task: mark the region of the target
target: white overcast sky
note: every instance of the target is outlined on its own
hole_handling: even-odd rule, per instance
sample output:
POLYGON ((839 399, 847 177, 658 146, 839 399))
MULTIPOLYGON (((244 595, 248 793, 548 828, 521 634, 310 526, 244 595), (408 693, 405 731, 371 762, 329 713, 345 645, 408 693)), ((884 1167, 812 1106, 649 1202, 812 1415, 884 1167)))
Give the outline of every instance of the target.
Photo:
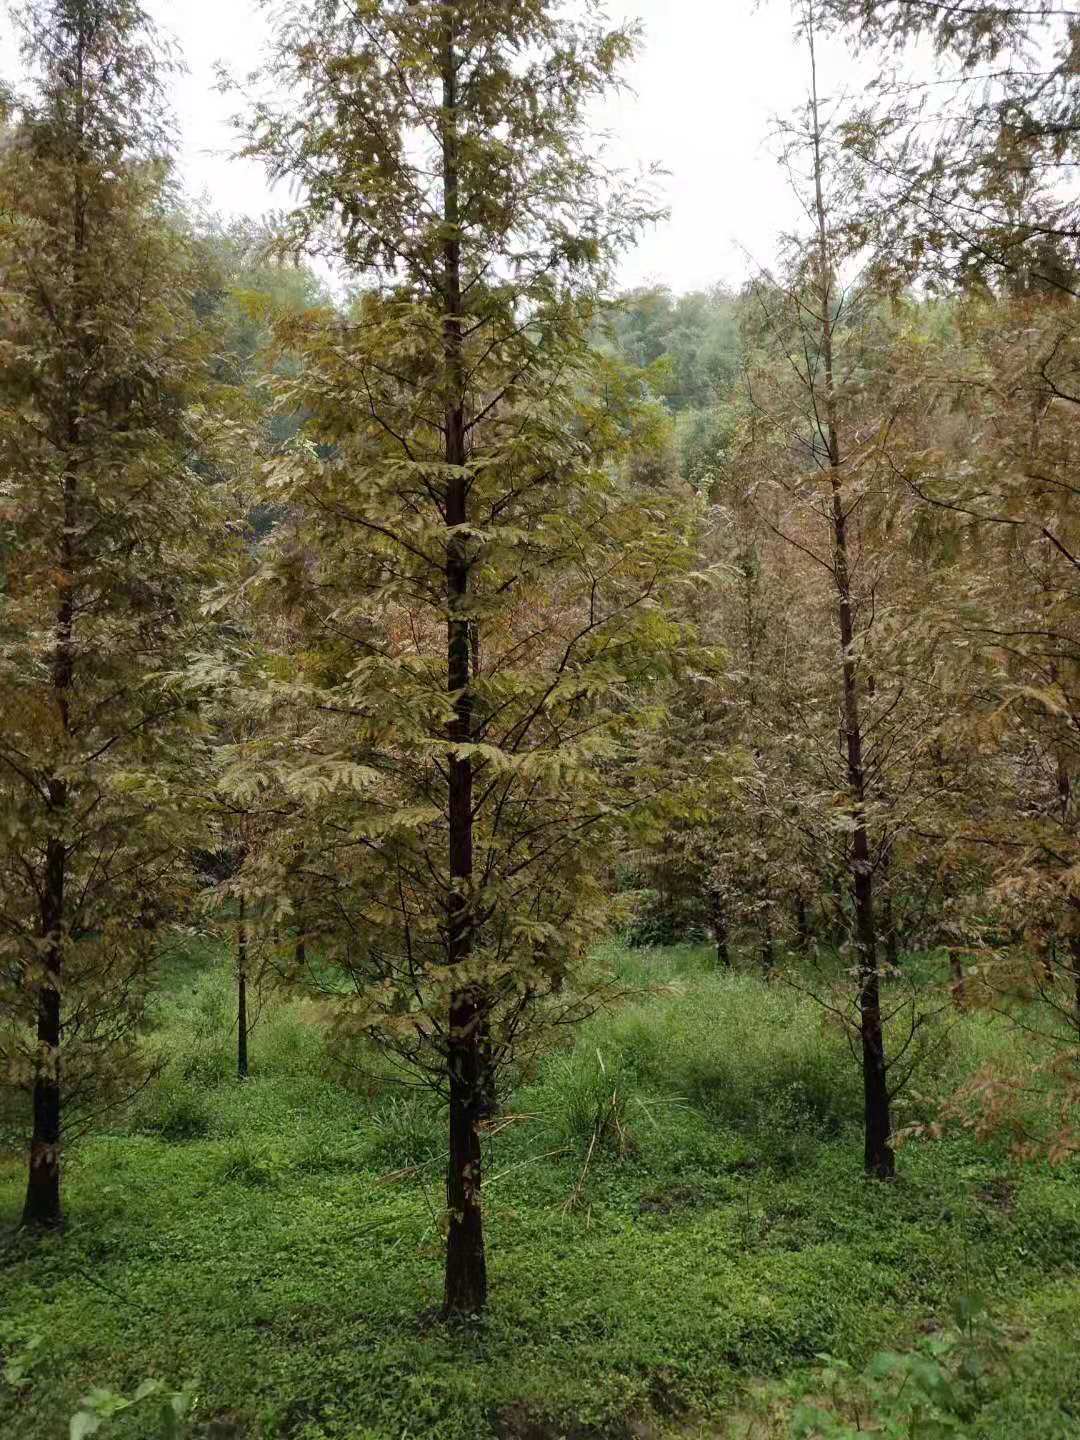
MULTIPOLYGON (((658 161, 669 173, 663 187, 672 218, 649 235, 623 266, 622 283, 663 282, 680 291, 744 279, 753 265, 770 261, 778 233, 793 221, 793 203, 771 147, 772 118, 801 104, 807 89, 806 52, 794 39, 788 0, 608 0, 612 18, 639 17, 645 28, 642 50, 628 77, 633 91, 610 104, 602 122, 613 138, 606 154, 629 168, 658 161)), ((174 103, 183 138, 182 170, 187 188, 225 214, 256 214, 288 204, 288 193, 271 193, 258 166, 228 158, 234 139, 229 122, 237 97, 219 95, 214 88, 214 64, 224 60, 235 74, 250 70, 258 60, 267 22, 255 0, 143 0, 160 25, 178 41, 189 72, 176 82, 174 103)), ((850 63, 840 45, 824 44, 818 58, 823 92, 851 85, 850 63)), ((0 72, 9 79, 18 76, 10 34, 0 39, 0 72)))

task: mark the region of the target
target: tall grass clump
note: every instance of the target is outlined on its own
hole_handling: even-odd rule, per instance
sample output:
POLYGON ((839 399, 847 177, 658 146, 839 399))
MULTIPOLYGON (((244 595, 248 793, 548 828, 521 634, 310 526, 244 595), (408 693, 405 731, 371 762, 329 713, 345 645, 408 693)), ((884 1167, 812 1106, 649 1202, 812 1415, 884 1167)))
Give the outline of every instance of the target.
POLYGON ((322 1079, 327 1075, 330 1059, 327 1044, 327 1020, 319 1007, 311 1002, 271 997, 262 1009, 257 1011, 258 1021, 251 1040, 253 1073, 267 1077, 295 1079, 322 1079))
POLYGON ((805 1127, 822 1136, 833 1135, 860 1116, 860 1091, 843 1036, 826 1027, 817 1006, 780 985, 766 986, 757 977, 719 974, 700 978, 691 991, 655 1000, 606 1017, 607 1040, 644 1085, 675 1091, 720 1122, 740 1131, 754 1132, 778 1125, 785 1130, 805 1127))
POLYGON ((202 1138, 216 1129, 216 1092, 236 1076, 235 1002, 232 972, 219 950, 186 946, 182 951, 164 957, 163 982, 149 1015, 150 1029, 144 1040, 154 1074, 146 1088, 135 1100, 131 1117, 132 1127, 177 1142, 202 1138))
MULTIPOLYGON (((843 1037, 825 1026, 818 1006, 782 986, 765 986, 757 977, 710 973, 699 964, 700 950, 685 946, 665 975, 661 957, 638 951, 644 962, 634 978, 648 981, 649 996, 617 1006, 586 1023, 573 1050, 551 1053, 542 1064, 536 1081, 519 1099, 523 1108, 536 1110, 545 1117, 553 1141, 578 1149, 592 1141, 624 1151, 656 1144, 656 1131, 668 1129, 664 1107, 693 1111, 711 1125, 749 1140, 763 1162, 782 1166, 796 1162, 813 1146, 859 1121, 862 1106, 858 1078, 843 1037)), ((620 974, 624 982, 631 978, 620 957, 620 974)))
POLYGON ((374 1163, 389 1168, 423 1166, 441 1157, 445 1142, 444 1133, 443 1107, 434 1095, 423 1089, 403 1086, 383 1096, 366 1117, 369 1128, 369 1153, 374 1163))

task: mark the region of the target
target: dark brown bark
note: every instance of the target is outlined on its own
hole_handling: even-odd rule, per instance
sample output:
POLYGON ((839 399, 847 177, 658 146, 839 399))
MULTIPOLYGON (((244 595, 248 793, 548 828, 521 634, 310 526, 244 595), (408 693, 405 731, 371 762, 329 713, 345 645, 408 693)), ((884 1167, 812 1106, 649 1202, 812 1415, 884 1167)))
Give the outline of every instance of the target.
POLYGON ((294 967, 298 972, 305 967, 307 960, 305 918, 304 910, 298 906, 296 914, 296 931, 294 943, 294 967))
POLYGON ((1057 934, 1051 933, 1047 947, 1042 954, 1042 967, 1044 980, 1048 986, 1053 987, 1057 973, 1057 934))
POLYGON ((959 954, 952 950, 949 955, 950 971, 950 988, 953 1002, 957 1009, 964 1009, 966 1004, 966 996, 965 975, 963 961, 959 954))
MULTIPOLYGON (((33 1121, 23 1225, 37 1228, 54 1228, 62 1224, 61 1179, 62 1106, 61 1085, 62 992, 67 868, 67 848, 59 833, 48 840, 41 910, 41 934, 45 943, 44 972, 38 988, 36 1033, 37 1043, 32 1107, 33 1121)), ((53 696, 63 738, 71 734, 70 694, 74 678, 73 622, 74 537, 77 514, 77 488, 74 474, 70 470, 64 479, 64 529, 60 547, 62 583, 58 602, 52 672, 53 696)), ((70 799, 67 782, 55 774, 48 783, 48 805, 52 826, 61 831, 70 799)), ((78 440, 74 416, 68 427, 72 445, 78 440)))
POLYGON ((49 941, 45 962, 45 978, 39 989, 37 1012, 37 1057, 33 1091, 33 1121, 28 1180, 22 1223, 30 1228, 55 1228, 62 1224, 61 1189, 61 1099, 60 1074, 62 941, 65 874, 65 851, 61 840, 51 840, 48 847, 45 902, 43 908, 43 930, 49 941))
POLYGON ((714 896, 711 903, 711 913, 713 932, 716 948, 716 956, 718 965, 724 968, 730 968, 731 962, 728 939, 728 930, 727 921, 723 906, 720 900, 714 896))
POLYGON ((766 981, 771 981, 775 970, 775 949, 771 923, 767 917, 763 921, 761 944, 761 961, 763 977, 766 981))
MULTIPOLYGON (((33 1121, 23 1225, 36 1228, 57 1228, 63 1221, 61 1197, 62 1099, 62 995, 65 948, 68 850, 63 836, 70 799, 68 783, 58 774, 51 775, 47 785, 51 835, 46 846, 44 882, 41 897, 41 935, 45 944, 43 976, 38 987, 36 1027, 37 1046, 32 1103, 33 1121)), ((66 743, 72 732, 70 704, 75 675, 74 626, 79 502, 75 455, 83 439, 81 432, 80 374, 91 359, 93 338, 83 332, 80 304, 76 297, 70 329, 83 358, 66 377, 65 413, 60 441, 69 457, 63 480, 63 524, 58 546, 58 590, 51 683, 61 736, 66 743)), ((86 206, 81 177, 86 99, 85 83, 86 17, 80 15, 75 47, 72 93, 74 98, 75 176, 72 222, 72 256, 77 298, 87 240, 86 206)))
POLYGON ((241 893, 238 904, 237 941, 237 979, 238 1079, 247 1080, 249 1073, 248 1042, 247 992, 248 939, 245 896, 241 893))
POLYGON ((812 106, 816 219, 818 228, 818 272, 821 332, 820 341, 824 386, 823 406, 831 498, 833 576, 836 589, 843 703, 843 734, 852 825, 851 846, 851 883, 859 981, 858 1004, 864 1099, 864 1162, 867 1175, 890 1179, 896 1171, 891 1139, 891 1109, 881 1012, 871 855, 866 814, 866 784, 860 704, 860 679, 855 647, 855 627, 842 474, 843 463, 833 365, 832 266, 822 180, 821 131, 818 104, 812 16, 809 32, 813 78, 812 106))
POLYGON ((484 1074, 478 1037, 480 1011, 466 992, 456 998, 451 1017, 451 1043, 449 1124, 449 1160, 447 1176, 447 1202, 449 1221, 445 1276, 444 1315, 448 1317, 481 1313, 486 1303, 487 1289, 486 1260, 481 1202, 482 1156, 479 1125, 484 1103, 484 1074))
MULTIPOLYGON (((444 6, 443 101, 442 137, 445 223, 443 348, 446 369, 445 454, 448 472, 444 515, 448 531, 446 573, 448 618, 447 689, 453 700, 453 716, 446 736, 452 744, 468 745, 473 735, 471 660, 480 638, 469 614, 470 564, 467 540, 461 532, 469 517, 469 487, 462 328, 464 323, 459 200, 458 63, 454 4, 447 0, 444 6)), ((487 1298, 486 1260, 481 1204, 482 1158, 479 1128, 488 1087, 483 1049, 485 1021, 483 998, 468 981, 451 996, 447 1042, 449 1097, 449 1148, 447 1174, 448 1226, 443 1314, 446 1318, 482 1312, 487 1298)), ((448 802, 450 891, 447 908, 447 950, 450 967, 467 967, 473 948, 471 888, 473 875, 473 768, 469 755, 451 753, 448 802)))
POLYGON ((856 939, 859 955, 859 1005, 864 1097, 865 1167, 867 1174, 877 1178, 889 1179, 895 1174, 895 1158, 891 1143, 891 1111, 880 1004, 880 980, 876 960, 876 940, 874 929, 872 887, 868 858, 860 856, 854 876, 856 939))
POLYGON ((805 953, 809 951, 812 938, 809 917, 805 897, 801 891, 797 891, 795 897, 796 923, 799 949, 805 953))
MULTIPOLYGON (((1071 973, 1073 996, 1073 1014, 1075 1027, 1080 1033, 1080 931, 1074 930, 1069 939, 1069 948, 1070 964, 1068 968, 1071 973)), ((1080 901, 1074 898, 1069 902, 1074 913, 1074 924, 1080 923, 1080 901)))

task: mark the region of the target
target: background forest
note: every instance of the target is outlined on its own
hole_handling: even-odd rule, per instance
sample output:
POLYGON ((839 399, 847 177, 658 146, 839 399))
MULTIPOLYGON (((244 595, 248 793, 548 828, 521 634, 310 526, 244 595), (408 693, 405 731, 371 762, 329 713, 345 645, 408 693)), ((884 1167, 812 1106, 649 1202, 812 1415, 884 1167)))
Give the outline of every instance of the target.
POLYGON ((790 10, 806 77, 774 139, 800 222, 739 287, 618 289, 620 260, 663 212, 663 176, 611 168, 593 126, 641 40, 588 0, 290 0, 275 7, 260 69, 221 81, 235 99, 237 148, 292 197, 280 214, 226 221, 181 194, 167 87, 178 60, 135 0, 30 0, 13 12, 23 69, 0 108, 0 1421, 15 1440, 103 1435, 221 1440, 660 1440, 664 1437, 1080 1437, 1080 1186, 1080 319, 1080 22, 1055 0, 797 0, 790 10), (847 45, 866 89, 822 94, 817 59, 823 43, 847 45))

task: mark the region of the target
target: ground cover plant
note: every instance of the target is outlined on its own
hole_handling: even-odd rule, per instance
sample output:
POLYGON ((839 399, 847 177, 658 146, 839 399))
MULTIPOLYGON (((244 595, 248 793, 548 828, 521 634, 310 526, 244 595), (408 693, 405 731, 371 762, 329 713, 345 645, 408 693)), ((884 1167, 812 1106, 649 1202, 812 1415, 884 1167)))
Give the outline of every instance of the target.
MULTIPOLYGON (((4 1434, 28 1440, 60 1435, 94 1386, 131 1398, 146 1379, 188 1396, 192 1435, 289 1437, 496 1436, 786 1435, 807 1395, 843 1418, 859 1413, 857 1376, 881 1349, 906 1352, 948 1332, 961 1296, 986 1295, 1003 1342, 963 1434, 1009 1437, 1077 1434, 1080 1398, 1072 1357, 1080 1320, 1075 1271, 1080 1228, 1080 1193, 1072 1167, 1016 1166, 1006 1149, 954 1138, 905 1146, 903 1179, 890 1187, 844 1183, 860 1142, 857 1073, 812 1002, 781 985, 715 971, 711 946, 606 952, 630 996, 543 1056, 514 1093, 491 1144, 488 1216, 499 1301, 481 1324, 437 1324, 442 1125, 428 1096, 340 1064, 318 1011, 291 1000, 270 1002, 251 1037, 251 1079, 236 1081, 228 975, 211 946, 173 954, 146 1043, 163 1067, 121 1123, 83 1143, 70 1159, 70 1219, 63 1237, 4 1237, 2 1326, 4 1434), (845 1411, 821 1355, 852 1371, 845 1411)), ((1007 1040, 986 1016, 970 1015, 951 1030, 929 1084, 946 1088, 1007 1040)), ((155 1433, 160 1396, 102 1419, 102 1433, 133 1437, 155 1433)), ((18 1157, 5 1156, 0 1194, 7 1217, 18 1210, 18 1157)))

